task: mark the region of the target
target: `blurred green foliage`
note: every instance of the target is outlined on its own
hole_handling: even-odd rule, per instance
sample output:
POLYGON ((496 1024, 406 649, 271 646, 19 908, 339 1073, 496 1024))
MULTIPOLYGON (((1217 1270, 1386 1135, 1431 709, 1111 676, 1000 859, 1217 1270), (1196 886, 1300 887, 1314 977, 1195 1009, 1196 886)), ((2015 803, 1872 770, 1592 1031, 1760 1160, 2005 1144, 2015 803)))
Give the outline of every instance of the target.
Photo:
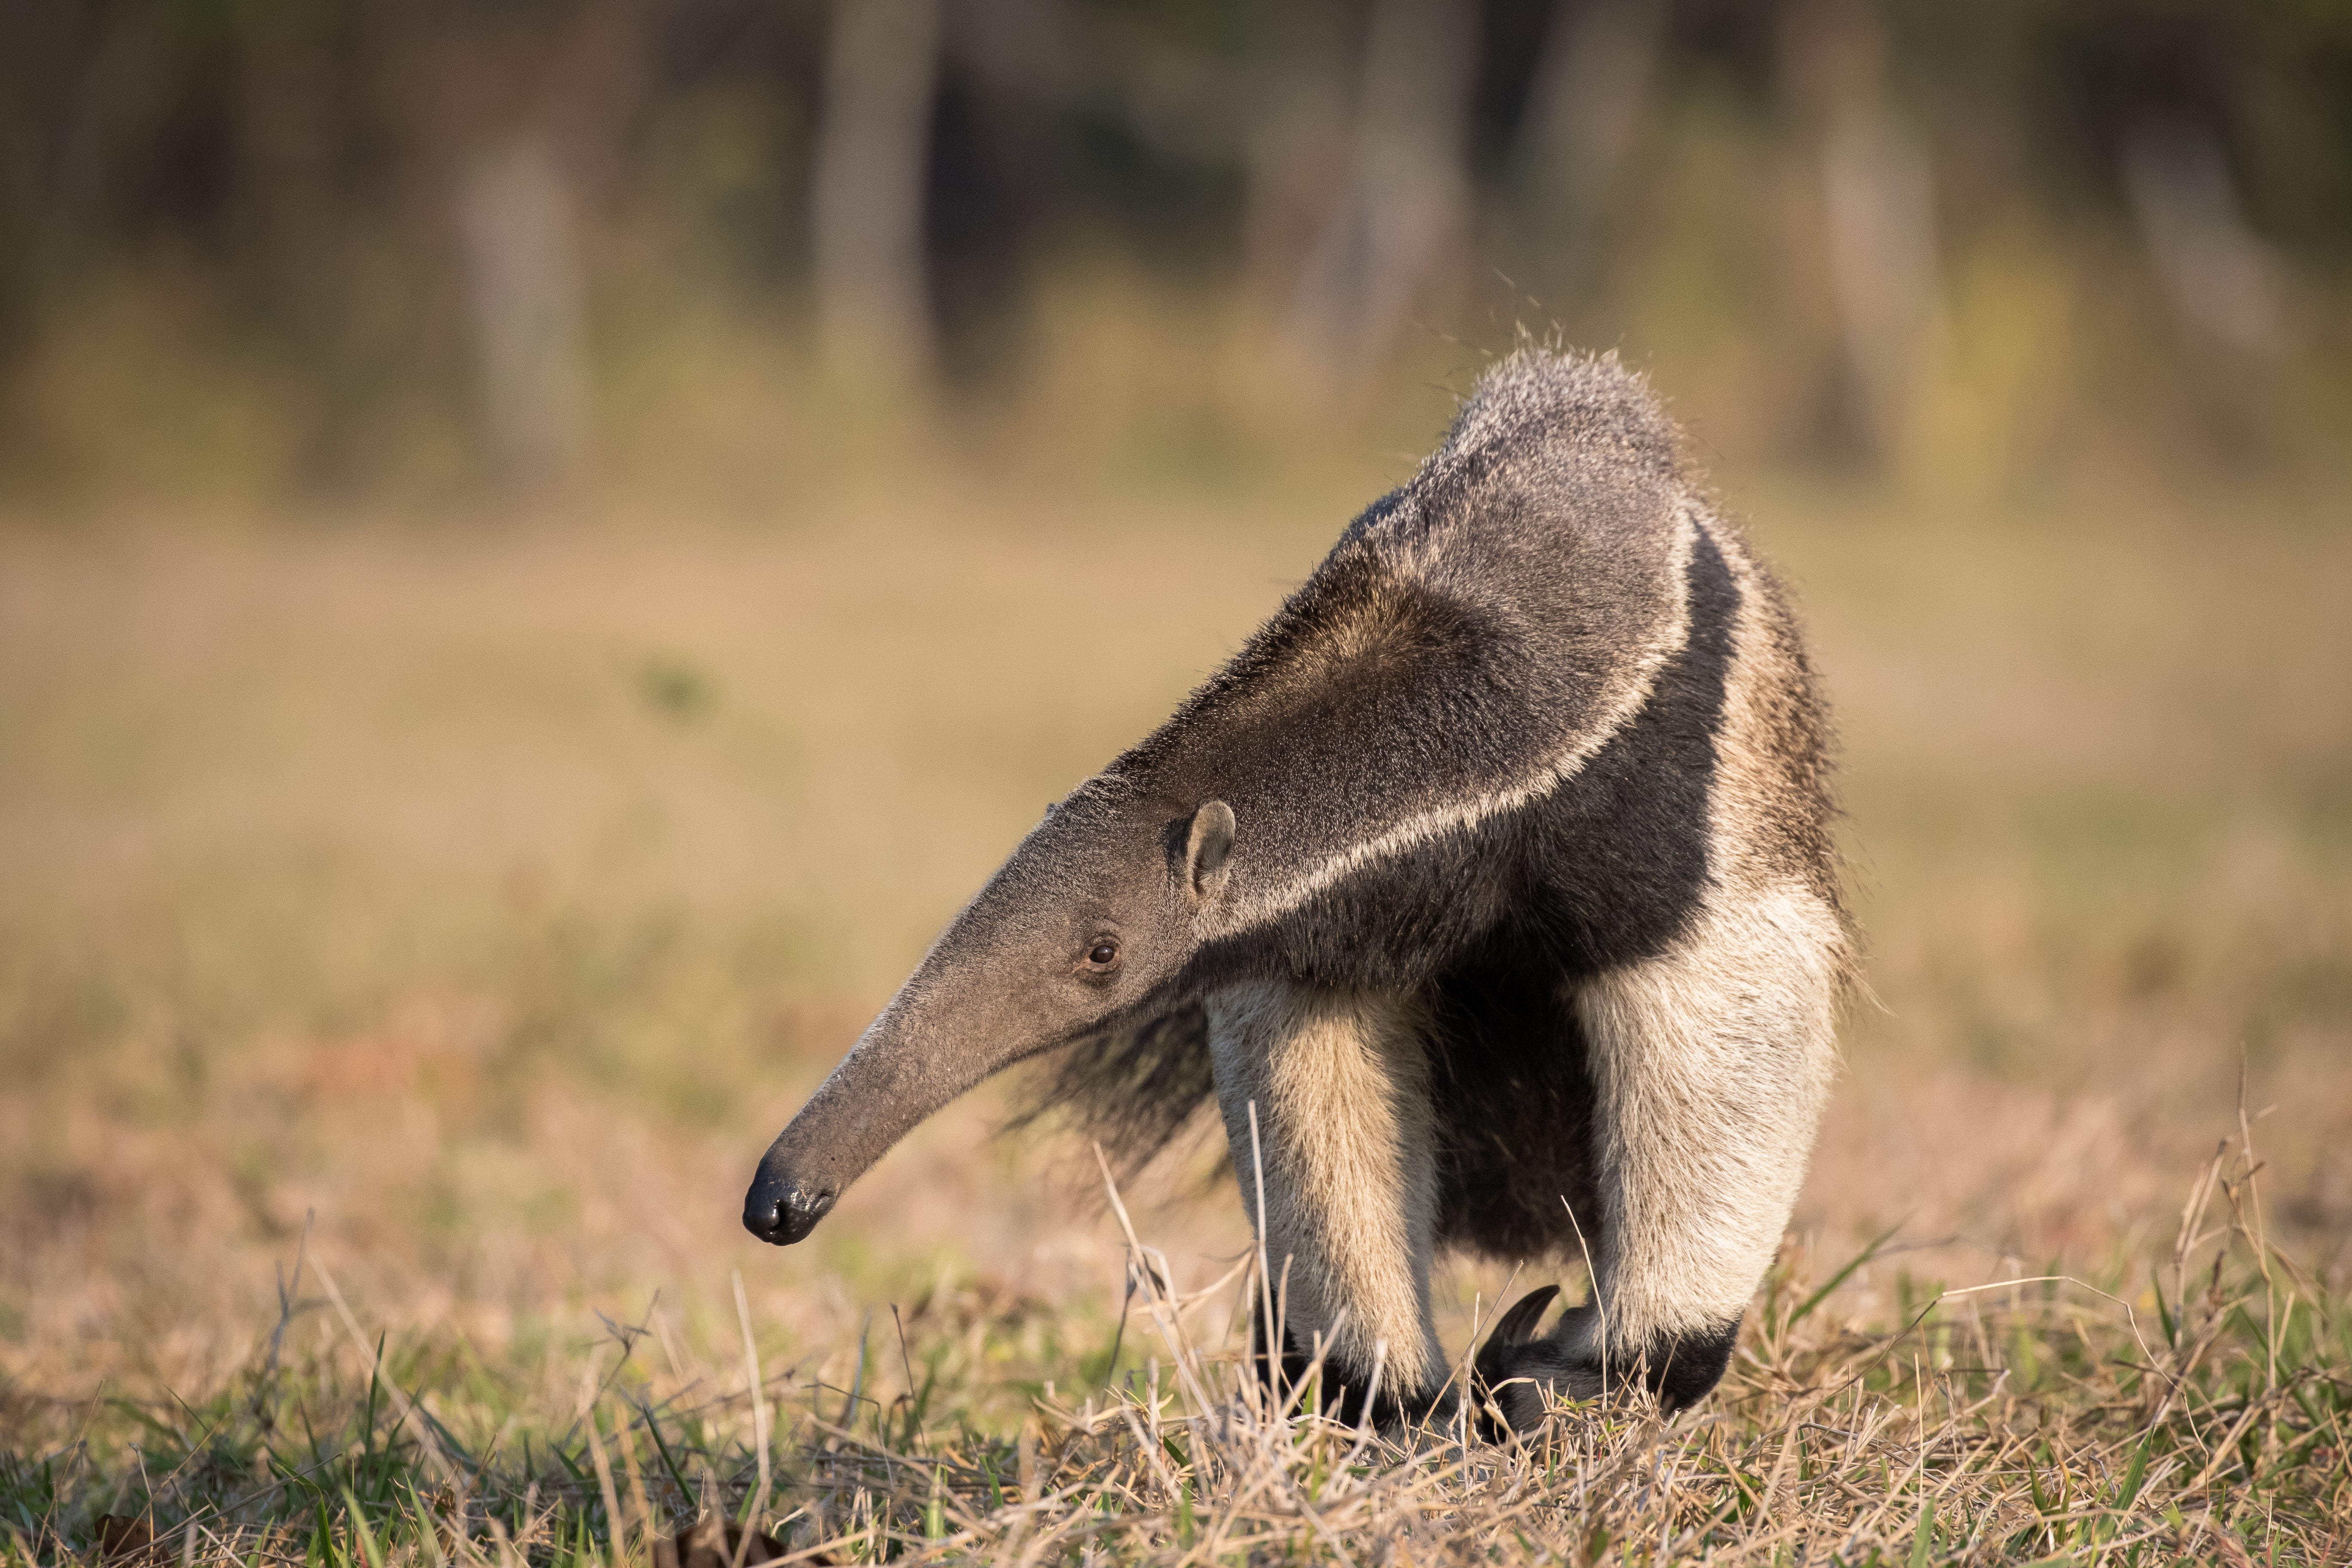
POLYGON ((886 0, 865 44, 819 0, 61 0, 0 7, 0 493, 229 500, 467 489, 487 476, 702 487, 764 505, 812 479, 977 451, 1099 463, 1122 484, 1218 483, 1311 453, 1318 431, 1360 446, 1428 425, 1416 388, 1462 376, 1524 322, 1651 363, 1705 442, 1727 459, 1859 462, 1938 486, 1995 489, 2080 460, 2292 465, 2327 456, 2352 401, 2352 9, 2323 0, 886 0))

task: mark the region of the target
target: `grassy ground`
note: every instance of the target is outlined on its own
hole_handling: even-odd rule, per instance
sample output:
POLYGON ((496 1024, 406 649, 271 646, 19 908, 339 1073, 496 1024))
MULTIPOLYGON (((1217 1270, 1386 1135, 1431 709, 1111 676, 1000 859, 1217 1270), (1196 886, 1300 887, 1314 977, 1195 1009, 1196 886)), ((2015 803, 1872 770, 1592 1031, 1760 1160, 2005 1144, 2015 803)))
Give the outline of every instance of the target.
MULTIPOLYGON (((1036 809, 1150 724, 1265 612, 1402 458, 1273 492, 1050 494, 981 479, 856 489, 757 527, 604 506, 526 521, 281 519, 270 524, 0 532, 0 1544, 16 1560, 415 1562, 449 1553, 609 1558, 722 1508, 810 1558, 1306 1559, 2342 1561, 2352 1554, 2344 1238, 2352 1228, 2352 530, 2338 499, 2223 486, 1960 506, 1790 478, 1727 476, 1728 498, 1801 590, 1847 736, 1850 839, 1874 992, 1848 1029, 1849 1067, 1781 1259, 1721 1394, 1669 1426, 1637 1407, 1572 1410, 1517 1451, 1431 1434, 1405 1447, 1267 1414, 1232 1373, 1248 1236, 1230 1191, 1193 1198, 1204 1152, 1126 1196, 1182 1304, 1125 1292, 1133 1249, 1081 1150, 991 1139, 994 1090, 937 1119, 858 1186, 810 1245, 779 1254, 741 1236, 735 1207, 757 1152, 1036 809)), ((1458 1265, 1443 1280, 1448 1345, 1535 1279, 1458 1265)))

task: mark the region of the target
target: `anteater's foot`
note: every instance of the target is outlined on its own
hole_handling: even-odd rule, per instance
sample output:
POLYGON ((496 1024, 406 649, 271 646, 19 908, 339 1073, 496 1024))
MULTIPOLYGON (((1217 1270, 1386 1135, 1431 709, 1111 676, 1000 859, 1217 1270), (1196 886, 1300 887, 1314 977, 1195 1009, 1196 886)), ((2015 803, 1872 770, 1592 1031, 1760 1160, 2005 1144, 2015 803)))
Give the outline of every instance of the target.
POLYGON ((1259 1380, 1277 1404, 1297 1397, 1296 1409, 1316 1408, 1333 1419, 1352 1426, 1363 1423, 1369 1397, 1371 1423, 1386 1432, 1441 1416, 1454 1406, 1450 1394, 1443 1399, 1426 1389, 1399 1389, 1385 1375, 1376 1380, 1371 1368, 1355 1366, 1327 1352, 1319 1367, 1286 1329, 1282 1357, 1275 1363, 1265 1355, 1263 1332, 1253 1333, 1252 1357, 1259 1380))
POLYGON ((1499 1413, 1510 1432, 1527 1432, 1539 1426, 1552 1403, 1592 1398, 1607 1388, 1643 1387, 1654 1393, 1668 1414, 1696 1404, 1720 1381, 1738 1337, 1738 1319, 1711 1330, 1660 1337, 1639 1352, 1604 1353, 1601 1315, 1590 1305, 1566 1310, 1549 1333, 1538 1335, 1534 1330, 1559 1289, 1549 1285, 1528 1294, 1497 1320, 1474 1363, 1475 1394, 1488 1436, 1501 1438, 1488 1407, 1499 1413))

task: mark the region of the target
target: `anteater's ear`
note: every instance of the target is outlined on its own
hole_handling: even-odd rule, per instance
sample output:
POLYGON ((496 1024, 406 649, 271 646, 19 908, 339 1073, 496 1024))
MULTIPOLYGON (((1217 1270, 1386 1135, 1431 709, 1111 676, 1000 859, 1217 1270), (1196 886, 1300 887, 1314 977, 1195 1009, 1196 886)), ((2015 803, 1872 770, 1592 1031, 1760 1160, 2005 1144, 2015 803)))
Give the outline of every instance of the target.
POLYGON ((1235 816, 1229 805, 1220 800, 1211 800, 1198 808, 1192 821, 1186 850, 1186 883, 1194 901, 1206 902, 1215 897, 1223 881, 1235 834, 1235 816))

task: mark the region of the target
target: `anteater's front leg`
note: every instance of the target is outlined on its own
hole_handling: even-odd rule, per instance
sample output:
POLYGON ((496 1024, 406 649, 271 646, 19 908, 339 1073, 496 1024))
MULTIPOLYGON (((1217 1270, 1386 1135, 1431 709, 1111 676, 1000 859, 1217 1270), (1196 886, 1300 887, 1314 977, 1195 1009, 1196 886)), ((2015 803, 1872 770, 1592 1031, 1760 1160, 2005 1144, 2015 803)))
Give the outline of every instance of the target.
POLYGON ((1545 1395, 1587 1397, 1605 1385, 1644 1383, 1672 1409, 1695 1404, 1724 1373, 1746 1306, 1770 1263, 1804 1175, 1811 1142, 1833 1070, 1833 1014, 1843 961, 1843 931, 1832 908, 1802 888, 1769 887, 1722 896, 1668 952, 1586 981, 1575 999, 1597 1094, 1595 1156, 1603 1215, 1594 1303, 1568 1314, 1549 1335, 1527 1338, 1536 1311, 1507 1314, 1476 1362, 1482 1390, 1520 1430, 1540 1421, 1545 1395))
POLYGON ((1433 1327, 1429 1286, 1436 1195, 1432 1112, 1423 1038, 1413 1009, 1391 996, 1255 982, 1213 996, 1207 1007, 1217 1090, 1244 1208, 1257 1226, 1263 1174, 1263 1234, 1284 1327, 1287 1382, 1302 1374, 1318 1345, 1324 1357, 1326 1398, 1346 1420, 1358 1418, 1378 1366, 1376 1417, 1425 1412, 1446 1381, 1444 1360, 1433 1327))

